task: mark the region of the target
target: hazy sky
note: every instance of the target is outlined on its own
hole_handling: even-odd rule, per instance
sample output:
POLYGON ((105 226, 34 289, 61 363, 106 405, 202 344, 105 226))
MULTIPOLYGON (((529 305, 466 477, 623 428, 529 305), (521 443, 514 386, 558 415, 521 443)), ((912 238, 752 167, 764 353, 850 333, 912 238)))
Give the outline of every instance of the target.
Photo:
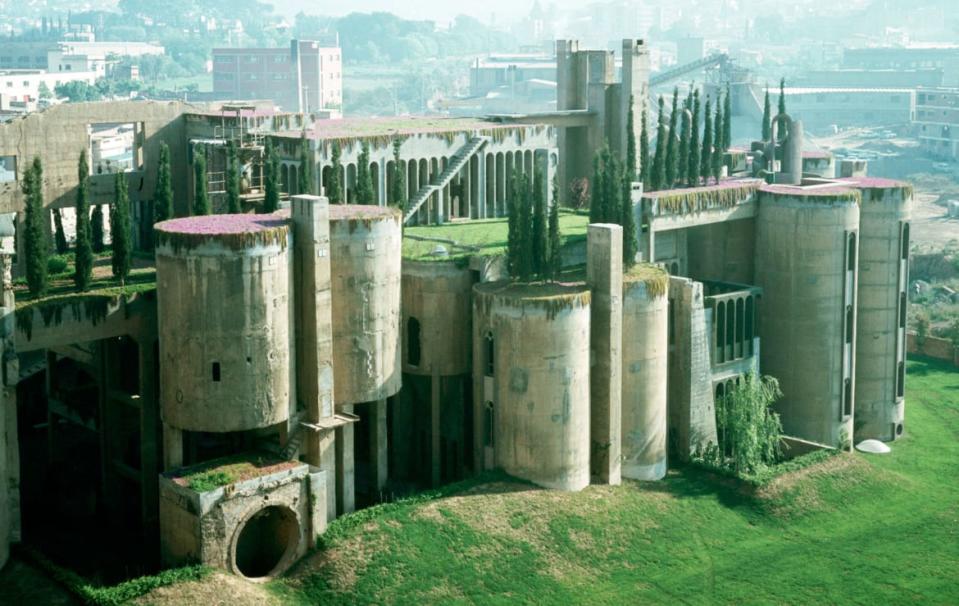
MULTIPOLYGON (((279 0, 266 0, 274 5, 276 11, 281 14, 291 16, 301 11, 311 14, 321 14, 337 16, 353 12, 388 11, 409 19, 429 19, 445 23, 459 14, 466 14, 488 22, 494 12, 498 20, 510 21, 529 12, 534 0, 487 0, 466 2, 462 0, 411 0, 401 1, 379 0, 279 0)), ((582 4, 573 0, 551 0, 555 4, 561 7, 573 6, 582 4)), ((550 0, 545 0, 542 5, 550 4, 550 0)))

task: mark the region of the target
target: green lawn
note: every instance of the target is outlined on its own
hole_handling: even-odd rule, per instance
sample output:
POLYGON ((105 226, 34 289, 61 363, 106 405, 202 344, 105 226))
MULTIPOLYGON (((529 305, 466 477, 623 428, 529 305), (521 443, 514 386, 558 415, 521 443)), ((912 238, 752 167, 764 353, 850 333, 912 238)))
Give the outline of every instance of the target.
POLYGON ((659 483, 630 483, 614 488, 595 486, 576 494, 550 492, 505 479, 467 484, 436 499, 382 506, 337 520, 326 535, 327 549, 304 560, 289 577, 268 587, 283 601, 303 604, 438 603, 638 604, 651 603, 734 604, 959 604, 959 373, 937 362, 911 361, 909 367, 906 437, 892 445, 893 453, 885 456, 843 455, 773 483, 752 499, 694 469, 675 471, 659 483))
MULTIPOLYGON (((432 239, 427 241, 404 237, 403 246, 403 257, 407 259, 420 260, 438 259, 429 255, 437 245, 442 244, 448 249, 450 256, 441 260, 465 258, 475 255, 495 255, 505 252, 508 234, 507 218, 491 219, 447 224, 436 226, 417 226, 404 228, 404 236, 432 239), (451 245, 445 241, 453 241, 459 246, 451 245)), ((587 214, 571 211, 560 211, 560 231, 566 246, 585 240, 589 219, 587 214)))

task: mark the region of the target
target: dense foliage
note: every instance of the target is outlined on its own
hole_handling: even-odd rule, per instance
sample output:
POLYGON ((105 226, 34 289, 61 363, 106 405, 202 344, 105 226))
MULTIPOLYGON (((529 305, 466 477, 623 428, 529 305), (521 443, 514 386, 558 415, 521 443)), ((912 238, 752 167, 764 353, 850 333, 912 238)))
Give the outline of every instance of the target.
POLYGON ((226 166, 225 186, 227 202, 227 212, 233 214, 240 213, 242 210, 240 198, 240 174, 237 147, 235 141, 231 140, 227 143, 226 154, 226 166))
POLYGON ((343 166, 341 160, 341 151, 339 143, 334 141, 331 145, 331 161, 328 173, 324 180, 325 194, 328 198, 330 203, 345 203, 343 196, 343 186, 342 182, 343 176, 343 166))
POLYGON ((267 137, 264 155, 264 195, 263 212, 268 214, 276 211, 279 207, 280 195, 279 172, 279 161, 275 147, 271 139, 267 137))
POLYGON ((375 203, 374 197, 375 197, 370 166, 370 150, 369 143, 364 141, 361 147, 361 153, 358 155, 357 164, 355 198, 356 204, 370 205, 375 203))
POLYGON ((132 240, 130 210, 128 191, 127 178, 125 173, 120 172, 115 174, 115 194, 110 214, 112 249, 111 259, 113 276, 123 284, 131 269, 132 255, 132 240))
POLYGON ((25 198, 24 245, 27 284, 30 294, 34 296, 41 296, 47 288, 48 259, 50 252, 50 245, 45 227, 43 223, 46 218, 43 202, 43 176, 42 165, 39 157, 35 157, 32 163, 25 172, 23 180, 22 189, 25 198))
POLYGON ((87 197, 87 191, 89 176, 89 169, 86 157, 86 150, 82 150, 78 163, 78 183, 76 199, 76 235, 75 268, 74 282, 78 291, 84 291, 88 289, 92 277, 93 257, 89 211, 89 205, 87 197))
MULTIPOLYGON (((541 172, 537 169, 532 177, 516 170, 511 179, 507 200, 508 218, 507 253, 507 267, 510 278, 526 282, 535 279, 553 279, 559 274, 561 238, 559 231, 558 201, 554 199, 551 211, 547 213, 545 183, 541 172)), ((555 196, 556 188, 554 183, 553 190, 555 196)))
POLYGON ((389 190, 389 203, 397 206, 402 209, 405 209, 406 203, 406 177, 400 154, 402 143, 402 139, 395 139, 393 143, 393 159, 392 172, 389 190))
POLYGON ((310 146, 310 141, 306 138, 305 133, 301 138, 299 151, 300 155, 300 170, 298 176, 297 193, 304 195, 313 195, 315 192, 315 180, 313 175, 314 164, 312 160, 312 150, 310 146))
POLYGON ((211 209, 208 192, 208 179, 206 165, 205 149, 201 146, 197 146, 194 151, 193 170, 194 168, 194 188, 193 215, 210 215, 211 209))

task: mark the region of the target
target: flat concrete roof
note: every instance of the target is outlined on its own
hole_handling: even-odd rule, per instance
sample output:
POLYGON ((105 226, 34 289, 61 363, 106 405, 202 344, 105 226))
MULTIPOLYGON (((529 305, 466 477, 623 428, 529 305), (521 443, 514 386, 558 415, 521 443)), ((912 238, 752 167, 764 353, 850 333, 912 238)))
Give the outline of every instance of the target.
MULTIPOLYGON (((503 128, 511 128, 531 126, 527 124, 510 124, 472 117, 457 118, 418 116, 403 116, 399 117, 367 118, 347 118, 316 121, 313 128, 306 130, 307 138, 318 140, 397 135, 430 134, 503 128)), ((277 133, 276 136, 300 138, 302 135, 301 131, 295 130, 277 133)))

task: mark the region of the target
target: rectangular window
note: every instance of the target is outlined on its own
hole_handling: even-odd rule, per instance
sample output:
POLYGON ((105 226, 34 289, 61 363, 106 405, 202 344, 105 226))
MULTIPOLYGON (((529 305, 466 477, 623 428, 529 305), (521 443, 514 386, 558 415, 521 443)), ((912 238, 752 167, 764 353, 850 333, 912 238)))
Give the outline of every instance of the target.
POLYGON ((852 391, 852 381, 848 378, 844 380, 843 405, 843 417, 845 418, 852 415, 853 400, 852 391))
POLYGON ((221 378, 221 368, 219 362, 213 362, 212 367, 212 380, 215 382, 220 382, 221 378))
POLYGON ((0 183, 16 182, 16 156, 0 156, 0 183))
POLYGON ((90 175, 112 174, 122 172, 128 172, 139 169, 142 165, 141 137, 136 136, 138 132, 143 133, 143 123, 100 123, 88 125, 90 148, 90 175))

